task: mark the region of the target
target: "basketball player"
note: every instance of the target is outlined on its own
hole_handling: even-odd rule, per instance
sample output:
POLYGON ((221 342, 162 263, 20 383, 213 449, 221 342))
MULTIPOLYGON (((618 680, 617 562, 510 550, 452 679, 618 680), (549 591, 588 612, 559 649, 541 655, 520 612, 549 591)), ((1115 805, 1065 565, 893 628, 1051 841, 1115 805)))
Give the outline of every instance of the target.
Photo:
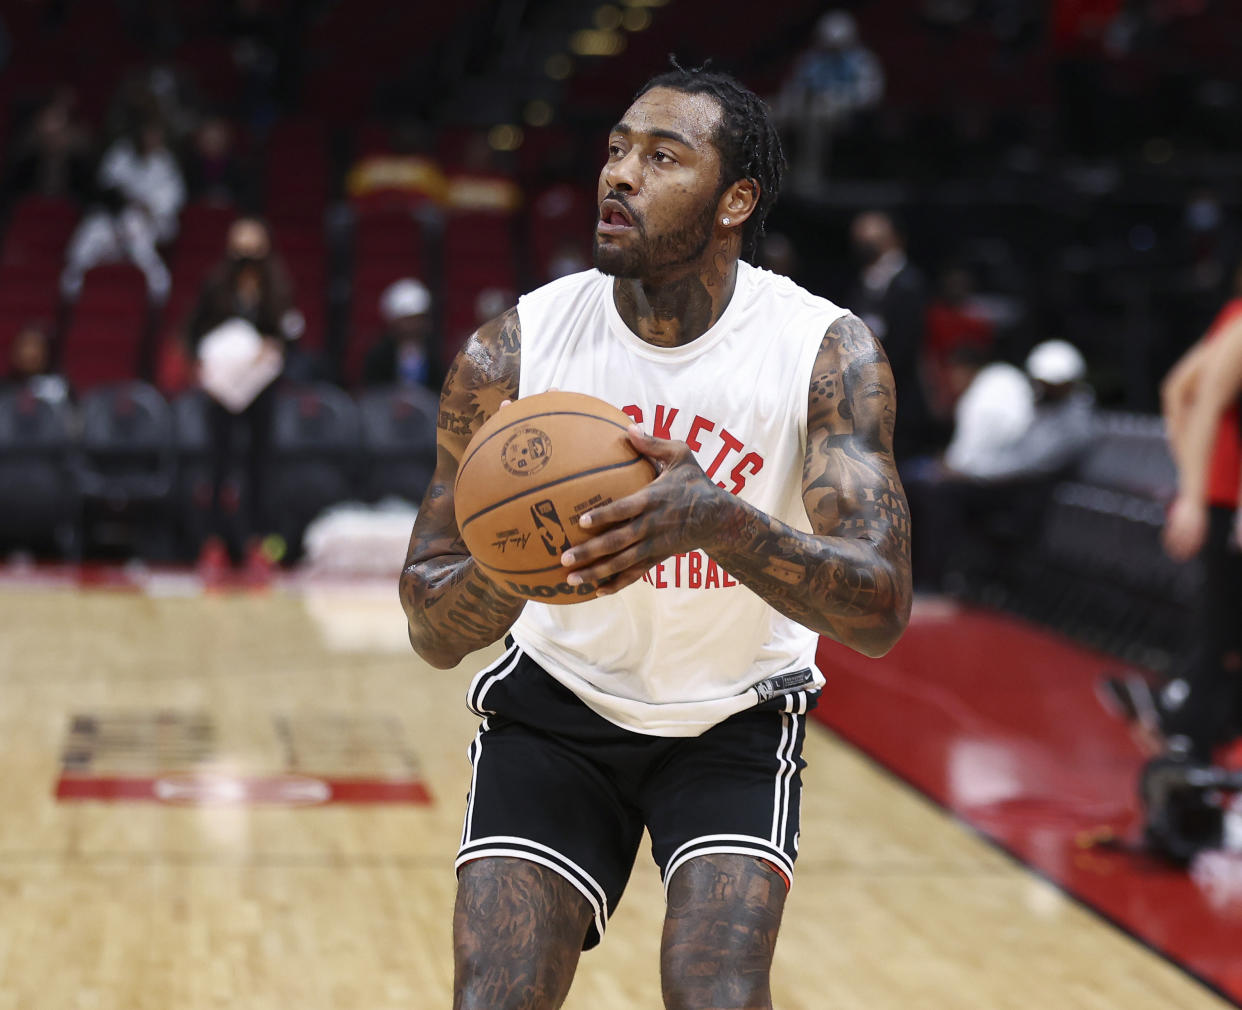
POLYGON ((906 626, 911 602, 908 510, 891 453, 895 403, 893 374, 873 334, 850 313, 746 262, 779 189, 783 153, 762 101, 727 75, 677 69, 649 81, 610 132, 599 182, 594 269, 554 280, 475 333, 453 363, 442 392, 438 467, 413 531, 400 589, 413 646, 429 662, 444 669, 507 633, 505 654, 474 678, 467 701, 483 722, 470 750, 473 773, 457 870, 454 1006, 460 1010, 561 1007, 582 951, 599 942, 628 878, 645 827, 667 891, 660 974, 667 1008, 770 1008, 769 969, 797 852, 804 718, 825 680, 814 664, 819 634, 874 657, 888 651, 906 626), (647 489, 583 515, 582 526, 610 529, 562 555, 570 580, 599 580, 596 598, 560 608, 514 598, 482 575, 464 549, 454 517, 452 483, 471 434, 504 402, 551 388, 593 394, 624 409, 635 421, 628 438, 660 471, 647 489))
POLYGON ((1242 265, 1235 274, 1233 297, 1225 304, 1202 337, 1184 353, 1161 384, 1161 401, 1170 448, 1177 466, 1177 493, 1169 508, 1164 534, 1165 551, 1178 562, 1200 558, 1202 573, 1193 607, 1192 655, 1184 676, 1169 681, 1158 693, 1138 671, 1107 678, 1100 684, 1107 707, 1131 721, 1148 748, 1180 753, 1201 764, 1210 764, 1221 746, 1230 745, 1242 735, 1242 624, 1238 619, 1238 601, 1242 588, 1242 513, 1239 490, 1242 473, 1242 442, 1239 431, 1239 405, 1242 394, 1242 265))

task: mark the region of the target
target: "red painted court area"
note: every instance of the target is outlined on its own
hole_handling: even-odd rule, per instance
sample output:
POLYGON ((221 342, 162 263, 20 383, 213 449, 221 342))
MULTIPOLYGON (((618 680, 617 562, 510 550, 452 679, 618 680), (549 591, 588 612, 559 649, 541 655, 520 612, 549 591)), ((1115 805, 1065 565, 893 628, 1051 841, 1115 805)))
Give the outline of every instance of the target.
POLYGON ((819 658, 829 681, 815 716, 869 756, 1098 913, 1173 960, 1228 999, 1242 1006, 1242 896, 1199 885, 1190 876, 1144 856, 1087 845, 1093 834, 1105 828, 1136 840, 1140 818, 1135 786, 1143 757, 1125 727, 1105 712, 1093 693, 1094 680, 1117 663, 1015 619, 935 601, 921 602, 903 639, 887 657, 873 661, 825 640, 819 658))

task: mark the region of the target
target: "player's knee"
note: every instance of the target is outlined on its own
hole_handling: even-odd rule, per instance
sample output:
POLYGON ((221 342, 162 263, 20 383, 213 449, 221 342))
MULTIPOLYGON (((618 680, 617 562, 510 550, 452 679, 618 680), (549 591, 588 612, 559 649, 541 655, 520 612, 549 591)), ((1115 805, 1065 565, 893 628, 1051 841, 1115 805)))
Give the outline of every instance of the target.
POLYGON ((687 861, 671 879, 661 961, 661 974, 665 1006, 671 1010, 703 1010, 726 1007, 741 1010, 765 1010, 770 1007, 769 976, 786 893, 783 877, 766 860, 735 854, 709 854, 687 861))

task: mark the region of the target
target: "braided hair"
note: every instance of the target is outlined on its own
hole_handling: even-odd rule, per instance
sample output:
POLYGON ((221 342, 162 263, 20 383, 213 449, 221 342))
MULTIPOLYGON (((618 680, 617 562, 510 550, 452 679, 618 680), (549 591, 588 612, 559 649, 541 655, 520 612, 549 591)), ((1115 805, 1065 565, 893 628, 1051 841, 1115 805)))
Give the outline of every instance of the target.
POLYGON ((666 88, 688 94, 708 94, 721 106, 722 116, 714 140, 720 154, 722 175, 720 193, 733 183, 742 179, 752 182, 758 191, 755 208, 742 229, 742 255, 750 260, 764 231, 764 222, 778 195, 785 162, 779 135, 769 116, 766 103, 731 75, 708 69, 708 63, 694 69, 683 68, 670 56, 674 68, 649 79, 635 95, 635 100, 655 88, 666 88))

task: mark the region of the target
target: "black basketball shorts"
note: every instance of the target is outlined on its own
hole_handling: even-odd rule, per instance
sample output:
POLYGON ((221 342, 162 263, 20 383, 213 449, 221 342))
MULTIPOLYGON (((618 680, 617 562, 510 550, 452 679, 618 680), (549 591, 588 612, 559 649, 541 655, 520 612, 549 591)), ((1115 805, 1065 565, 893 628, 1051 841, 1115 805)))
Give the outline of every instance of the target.
POLYGON ((584 950, 597 945, 629 879, 644 828, 650 831, 653 855, 666 889, 676 870, 692 857, 713 853, 739 853, 769 861, 791 882, 797 854, 806 711, 814 706, 819 692, 800 691, 772 698, 693 737, 658 737, 624 730, 594 712, 511 641, 505 655, 474 678, 467 701, 484 720, 468 752, 473 771, 457 868, 482 857, 514 857, 536 862, 562 875, 584 895, 595 915, 583 943, 584 950))

